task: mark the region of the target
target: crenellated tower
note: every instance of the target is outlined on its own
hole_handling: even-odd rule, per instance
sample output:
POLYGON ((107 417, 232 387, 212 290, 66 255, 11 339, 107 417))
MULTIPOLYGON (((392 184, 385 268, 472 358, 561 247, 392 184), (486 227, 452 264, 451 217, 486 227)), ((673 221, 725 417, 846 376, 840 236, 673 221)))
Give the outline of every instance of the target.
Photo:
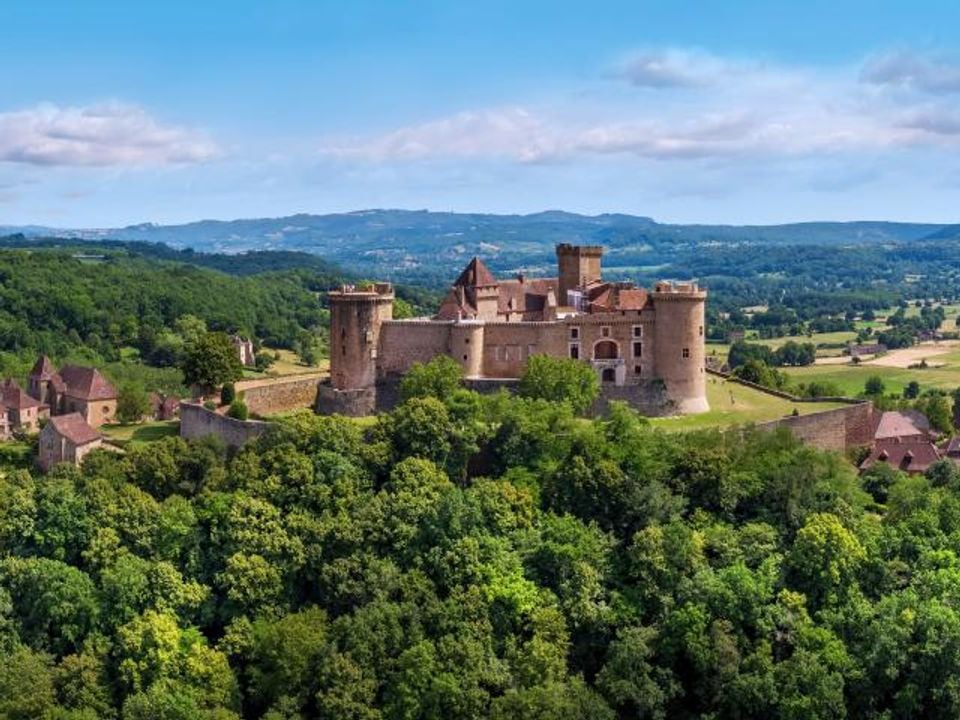
POLYGON ((392 319, 394 293, 390 283, 378 283, 371 286, 342 286, 339 291, 330 292, 328 297, 331 317, 330 334, 330 371, 331 385, 335 390, 346 391, 374 388, 377 377, 377 357, 380 329, 383 321, 392 319))
POLYGON ((564 243, 556 245, 556 252, 558 264, 558 283, 559 295, 557 299, 558 305, 565 306, 569 304, 568 291, 586 287, 590 283, 602 280, 601 263, 603 252, 602 246, 577 246, 564 243))
POLYGON ((654 349, 656 376, 665 383, 668 395, 675 404, 677 413, 692 414, 710 410, 706 395, 705 346, 704 331, 706 291, 699 288, 695 282, 678 283, 658 282, 651 294, 655 315, 655 336, 654 349))

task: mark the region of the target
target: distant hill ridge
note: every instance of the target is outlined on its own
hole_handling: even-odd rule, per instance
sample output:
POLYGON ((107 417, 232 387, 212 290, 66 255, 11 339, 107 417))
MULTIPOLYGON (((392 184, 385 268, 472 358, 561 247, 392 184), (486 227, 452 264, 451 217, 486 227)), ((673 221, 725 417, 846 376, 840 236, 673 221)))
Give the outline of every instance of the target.
POLYGON ((481 256, 498 272, 546 272, 553 269, 553 246, 559 242, 601 244, 608 248, 607 264, 612 268, 650 268, 699 247, 786 244, 834 246, 912 242, 960 237, 960 225, 871 221, 837 222, 809 222, 775 225, 662 224, 648 217, 619 214, 583 215, 555 210, 523 215, 510 215, 375 209, 322 215, 300 214, 277 218, 204 220, 178 225, 137 224, 122 228, 88 229, 0 226, 0 234, 22 233, 28 237, 58 236, 76 239, 160 242, 175 248, 190 248, 198 252, 235 253, 262 250, 298 251, 322 256, 344 267, 369 276, 397 278, 436 273, 438 278, 447 276, 473 255, 481 256))

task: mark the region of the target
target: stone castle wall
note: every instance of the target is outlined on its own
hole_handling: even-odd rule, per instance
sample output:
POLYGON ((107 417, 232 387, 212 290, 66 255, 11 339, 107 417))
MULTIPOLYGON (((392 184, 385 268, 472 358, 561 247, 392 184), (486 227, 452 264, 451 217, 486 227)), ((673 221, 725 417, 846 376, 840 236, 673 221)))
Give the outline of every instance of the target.
POLYGON ((311 408, 316 405, 318 388, 321 379, 317 374, 304 377, 298 377, 288 380, 252 381, 248 383, 241 382, 236 384, 238 394, 242 393, 243 399, 251 413, 263 416, 287 412, 304 408, 311 408))
POLYGON ((439 322, 409 320, 405 321, 386 321, 381 325, 377 360, 378 376, 382 378, 387 375, 405 373, 415 362, 426 363, 437 355, 448 354, 451 322, 439 322))
POLYGON ((875 409, 871 402, 860 402, 844 407, 806 415, 786 417, 775 421, 756 425, 758 428, 771 430, 781 427, 787 428, 796 438, 809 445, 825 450, 844 451, 853 447, 868 445, 872 442, 875 409))
POLYGON ((215 435, 228 447, 239 447, 251 439, 258 437, 267 431, 273 424, 267 422, 251 420, 243 421, 228 417, 207 409, 198 403, 182 402, 180 408, 180 437, 189 440, 215 435))

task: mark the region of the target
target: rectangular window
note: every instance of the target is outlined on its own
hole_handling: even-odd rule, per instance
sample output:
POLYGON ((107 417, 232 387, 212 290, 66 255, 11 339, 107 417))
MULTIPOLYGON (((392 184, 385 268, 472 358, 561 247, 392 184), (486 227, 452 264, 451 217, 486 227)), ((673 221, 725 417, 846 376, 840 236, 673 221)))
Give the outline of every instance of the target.
POLYGON ((635 325, 632 329, 634 338, 641 338, 643 334, 643 329, 641 325, 635 325))
POLYGON ((642 365, 635 365, 634 368, 634 373, 638 376, 642 374, 642 365))
POLYGON ((642 357, 642 342, 633 342, 633 353, 634 357, 642 357))
POLYGON ((579 339, 579 328, 577 327, 571 327, 570 330, 570 338, 573 339, 579 339))
POLYGON ((689 348, 683 348, 682 351, 682 358, 687 359, 690 357, 690 352, 689 348))
POLYGON ((579 343, 571 343, 569 346, 569 357, 572 359, 579 359, 579 343))
POLYGON ((699 328, 699 336, 703 336, 704 333, 704 329, 702 325, 700 325, 699 328))
POLYGON ((611 336, 610 335, 610 328, 608 327, 602 327, 601 333, 604 338, 611 336))

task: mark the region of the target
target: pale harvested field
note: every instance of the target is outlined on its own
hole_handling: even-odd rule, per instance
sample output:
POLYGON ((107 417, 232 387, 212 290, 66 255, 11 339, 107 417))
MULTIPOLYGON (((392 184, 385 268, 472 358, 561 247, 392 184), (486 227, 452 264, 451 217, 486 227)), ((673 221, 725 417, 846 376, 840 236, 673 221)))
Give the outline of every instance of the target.
POLYGON ((947 340, 938 342, 923 343, 913 347, 894 350, 867 362, 871 365, 898 368, 907 368, 926 359, 929 367, 939 367, 945 363, 930 362, 930 359, 941 355, 948 354, 958 346, 960 342, 953 340, 947 340))

